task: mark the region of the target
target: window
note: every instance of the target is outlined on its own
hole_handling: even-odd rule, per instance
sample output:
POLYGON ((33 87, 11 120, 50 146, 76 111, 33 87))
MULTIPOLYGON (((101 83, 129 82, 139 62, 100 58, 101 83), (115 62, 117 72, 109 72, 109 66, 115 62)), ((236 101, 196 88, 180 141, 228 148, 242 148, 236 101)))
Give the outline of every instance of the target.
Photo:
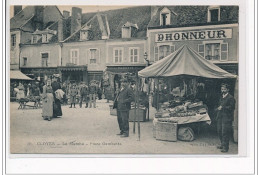
POLYGON ((208 22, 215 22, 220 21, 220 8, 218 7, 209 7, 208 12, 208 22))
POLYGON ((171 19, 171 11, 167 8, 166 7, 162 9, 160 13, 160 25, 165 26, 166 25, 170 25, 171 19))
POLYGON ((37 35, 33 35, 32 38, 32 44, 33 44, 37 43, 38 39, 38 36, 37 35))
POLYGON ((91 49, 89 50, 90 52, 90 58, 89 63, 92 64, 97 64, 98 61, 100 56, 99 55, 99 50, 97 49, 91 49))
POLYGON ((11 46, 14 47, 16 46, 16 34, 12 34, 11 37, 11 46))
POLYGON ((116 48, 115 47, 113 56, 114 60, 114 63, 122 63, 123 59, 123 48, 116 48))
POLYGON ((213 61, 227 61, 228 59, 228 43, 207 43, 205 44, 199 44, 198 47, 198 53, 203 57, 205 57, 205 59, 213 61))
POLYGON ((23 66, 26 66, 27 64, 27 57, 23 57, 23 66))
POLYGON ((81 31, 80 34, 80 40, 88 40, 88 31, 81 31))
POLYGON ((48 35, 47 34, 43 34, 42 37, 42 43, 44 43, 48 42, 48 35))
POLYGON ((48 67, 49 59, 49 53, 41 53, 42 63, 42 67, 48 67))
POLYGON ((76 65, 80 64, 79 63, 79 50, 77 49, 71 49, 70 52, 70 63, 72 63, 76 65))
POLYGON ((205 58, 208 60, 219 60, 220 56, 220 44, 218 43, 212 43, 208 44, 205 44, 205 58))
POLYGON ((139 49, 137 48, 130 48, 130 55, 129 53, 130 58, 130 62, 133 63, 137 63, 139 59, 139 49))
POLYGON ((175 51, 175 47, 173 44, 172 46, 168 45, 160 45, 162 46, 155 47, 155 61, 157 61, 162 59, 175 51))

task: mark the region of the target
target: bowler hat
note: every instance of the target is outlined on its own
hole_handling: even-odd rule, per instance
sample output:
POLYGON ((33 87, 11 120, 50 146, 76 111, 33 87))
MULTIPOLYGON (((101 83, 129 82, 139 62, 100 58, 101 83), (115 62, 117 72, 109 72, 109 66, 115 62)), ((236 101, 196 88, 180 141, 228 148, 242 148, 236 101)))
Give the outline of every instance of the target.
POLYGON ((226 83, 223 83, 222 82, 221 87, 226 87, 224 88, 230 89, 230 85, 226 83))

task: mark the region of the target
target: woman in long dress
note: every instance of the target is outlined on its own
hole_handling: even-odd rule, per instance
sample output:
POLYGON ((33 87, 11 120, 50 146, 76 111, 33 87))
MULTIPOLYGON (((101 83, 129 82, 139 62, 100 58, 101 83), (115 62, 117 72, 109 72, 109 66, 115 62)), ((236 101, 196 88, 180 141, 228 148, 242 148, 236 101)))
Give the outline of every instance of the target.
POLYGON ((49 122, 52 118, 53 114, 53 104, 54 100, 52 87, 51 85, 51 81, 52 80, 48 79, 46 85, 43 86, 43 90, 42 99, 43 99, 42 106, 42 116, 45 121, 47 118, 49 122))

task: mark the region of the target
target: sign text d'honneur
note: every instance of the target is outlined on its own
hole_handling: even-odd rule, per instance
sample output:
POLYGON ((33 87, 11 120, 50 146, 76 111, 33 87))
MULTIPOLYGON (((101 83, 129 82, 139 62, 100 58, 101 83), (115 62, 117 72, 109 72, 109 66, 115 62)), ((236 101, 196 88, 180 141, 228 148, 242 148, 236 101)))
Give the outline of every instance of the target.
POLYGON ((166 33, 159 33, 155 35, 155 42, 175 41, 192 40, 204 40, 215 39, 219 39, 232 38, 232 29, 221 29, 219 30, 211 30, 193 31, 178 32, 166 33))

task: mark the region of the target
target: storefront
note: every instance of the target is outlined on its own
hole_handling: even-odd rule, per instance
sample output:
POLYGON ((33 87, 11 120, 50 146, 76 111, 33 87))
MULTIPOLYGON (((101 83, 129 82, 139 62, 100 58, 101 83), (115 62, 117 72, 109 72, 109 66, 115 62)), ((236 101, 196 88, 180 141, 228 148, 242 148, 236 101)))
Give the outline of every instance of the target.
POLYGON ((88 77, 87 66, 80 66, 69 65, 65 66, 58 66, 58 69, 61 75, 61 78, 62 82, 69 82, 78 83, 82 81, 87 82, 88 82, 88 77))
POLYGON ((26 75, 33 79, 35 79, 35 80, 43 82, 48 78, 52 77, 53 74, 59 74, 59 70, 55 67, 41 67, 43 68, 35 67, 28 67, 24 68, 21 68, 21 72, 22 72, 26 75))

